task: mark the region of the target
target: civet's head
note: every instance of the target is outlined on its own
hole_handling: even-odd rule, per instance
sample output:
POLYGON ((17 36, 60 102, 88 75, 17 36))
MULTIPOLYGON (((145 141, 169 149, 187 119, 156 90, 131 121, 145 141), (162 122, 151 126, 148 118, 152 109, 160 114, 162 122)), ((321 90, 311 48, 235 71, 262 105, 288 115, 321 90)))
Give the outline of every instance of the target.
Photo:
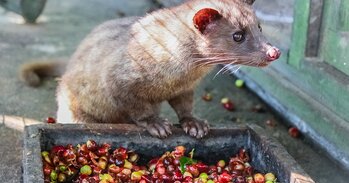
POLYGON ((198 50, 206 59, 201 59, 197 62, 205 62, 209 65, 214 64, 237 64, 261 67, 266 66, 273 61, 277 60, 281 54, 280 50, 268 43, 262 33, 262 29, 251 6, 255 0, 203 0, 202 4, 198 4, 198 8, 193 18, 193 23, 194 29, 201 39, 203 41, 198 43, 198 50))

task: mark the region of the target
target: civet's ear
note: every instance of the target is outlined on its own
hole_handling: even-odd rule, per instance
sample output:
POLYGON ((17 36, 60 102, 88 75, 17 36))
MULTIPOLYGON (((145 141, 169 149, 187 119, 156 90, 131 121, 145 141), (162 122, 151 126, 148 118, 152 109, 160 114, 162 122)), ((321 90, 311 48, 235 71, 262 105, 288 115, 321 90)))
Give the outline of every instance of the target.
POLYGON ((241 0, 244 2, 250 5, 251 5, 256 1, 254 0, 241 0))
POLYGON ((207 29, 208 25, 209 25, 218 20, 223 16, 217 11, 217 10, 209 8, 205 8, 198 11, 193 18, 193 22, 195 27, 196 28, 203 34, 204 34, 206 29, 207 29))

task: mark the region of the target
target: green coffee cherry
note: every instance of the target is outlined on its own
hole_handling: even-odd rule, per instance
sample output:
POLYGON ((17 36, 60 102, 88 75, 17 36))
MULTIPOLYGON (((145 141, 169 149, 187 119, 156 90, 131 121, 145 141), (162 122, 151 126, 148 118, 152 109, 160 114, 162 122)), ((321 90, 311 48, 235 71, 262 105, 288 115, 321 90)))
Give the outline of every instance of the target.
POLYGON ((56 181, 58 177, 58 176, 55 170, 52 170, 50 174, 50 177, 51 181, 56 181))
POLYGON ((88 165, 84 165, 84 166, 80 168, 80 172, 81 174, 90 175, 92 174, 92 170, 90 166, 88 165))
POLYGON ((239 79, 235 81, 235 83, 236 87, 241 88, 243 87, 244 83, 244 81, 239 79))

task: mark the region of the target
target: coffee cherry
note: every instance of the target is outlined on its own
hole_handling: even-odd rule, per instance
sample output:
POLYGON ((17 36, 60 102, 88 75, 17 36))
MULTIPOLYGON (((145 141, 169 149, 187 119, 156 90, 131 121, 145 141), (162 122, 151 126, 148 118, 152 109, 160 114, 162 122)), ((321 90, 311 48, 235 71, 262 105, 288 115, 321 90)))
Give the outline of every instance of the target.
POLYGON ((102 173, 102 169, 98 166, 94 166, 93 169, 93 174, 101 174, 102 173))
POLYGON ((119 156, 123 159, 127 159, 128 155, 127 153, 127 149, 123 147, 118 147, 120 148, 115 149, 113 152, 114 155, 118 155, 119 156))
POLYGON ((110 182, 114 182, 114 180, 112 176, 108 174, 100 174, 99 177, 100 181, 105 181, 106 183, 110 182))
POLYGON ((132 172, 131 175, 131 180, 133 181, 137 181, 141 180, 141 179, 143 175, 144 174, 140 171, 135 171, 137 172, 132 172))
POLYGON ((211 93, 207 93, 203 95, 202 98, 204 101, 211 101, 212 99, 213 98, 211 93))
POLYGON ((193 177, 187 176, 186 178, 185 176, 183 183, 189 183, 193 182, 193 177))
POLYGON ((68 176, 71 176, 77 174, 78 170, 71 166, 68 166, 68 168, 67 172, 66 172, 68 176))
POLYGON ((67 169, 68 168, 64 165, 60 165, 59 168, 59 169, 61 172, 65 172, 67 169))
POLYGON ((60 173, 58 176, 58 182, 66 182, 66 178, 67 179, 65 174, 64 173, 60 173))
POLYGON ((161 175, 165 174, 166 172, 166 168, 163 166, 159 166, 157 167, 156 168, 156 172, 157 172, 161 175))
POLYGON ((248 176, 246 179, 246 183, 255 183, 253 177, 252 176, 248 176))
POLYGON ((90 166, 89 165, 85 165, 80 168, 80 173, 86 175, 91 175, 92 174, 92 170, 90 166))
POLYGON ((49 118, 46 118, 46 122, 50 124, 56 123, 56 122, 55 118, 51 117, 47 117, 49 118))
POLYGON ((57 154, 57 155, 64 152, 65 151, 65 147, 60 145, 56 145, 58 146, 54 146, 51 150, 51 154, 57 154))
MULTIPOLYGON (((150 183, 151 181, 151 177, 148 175, 142 175, 141 180, 141 181, 145 181, 145 183, 150 183)), ((140 181, 140 183, 141 183, 141 182, 140 181)))
POLYGON ((244 85, 244 81, 240 79, 237 79, 235 82, 235 86, 239 88, 242 88, 244 85))
POLYGON ((199 176, 199 178, 204 179, 208 179, 208 177, 207 173, 201 173, 199 176))
POLYGON ((240 171, 244 171, 245 168, 243 164, 236 164, 233 168, 232 170, 240 171))
POLYGON ((198 177, 200 173, 198 169, 195 165, 187 165, 186 168, 187 171, 193 175, 193 177, 198 177))
POLYGON ((93 140, 88 140, 86 143, 87 149, 91 151, 94 151, 98 148, 97 143, 93 140))
POLYGON ((141 183, 147 183, 147 181, 142 179, 138 182, 141 183))
POLYGON ((223 104, 223 106, 226 110, 230 111, 234 111, 235 109, 235 108, 234 104, 230 101, 228 102, 223 104))
POLYGON ((246 166, 246 162, 245 165, 245 173, 250 176, 252 176, 253 171, 253 167, 251 166, 246 166))
POLYGON ((268 173, 264 175, 266 181, 274 181, 276 178, 274 174, 272 173, 268 173))
POLYGON ((247 149, 241 148, 239 151, 238 156, 242 161, 246 162, 250 161, 250 158, 246 150, 247 149))
POLYGON ((173 164, 177 166, 181 165, 180 164, 180 159, 178 158, 176 159, 174 159, 173 164))
POLYGON ((50 176, 52 169, 53 171, 52 167, 48 166, 49 165, 44 165, 43 171, 44 175, 48 176, 49 174, 50 176))
POLYGON ((220 160, 219 162, 218 160, 217 166, 223 168, 225 167, 225 161, 224 160, 220 160))
POLYGON ((152 171, 155 169, 157 164, 159 160, 159 158, 155 158, 151 160, 148 162, 148 164, 149 170, 152 171))
POLYGON ((108 152, 108 148, 102 147, 98 148, 96 155, 97 153, 98 155, 99 156, 106 156, 108 152))
POLYGON ((230 100, 230 99, 226 97, 221 99, 221 104, 225 104, 231 101, 230 100))
POLYGON ((132 171, 140 171, 141 170, 140 167, 134 164, 132 164, 132 171))
POLYGON ((242 176, 237 176, 235 180, 235 183, 246 183, 245 178, 242 176))
POLYGON ((177 172, 174 172, 173 176, 173 180, 178 181, 182 181, 183 180, 183 176, 181 172, 179 171, 175 171, 177 172))
POLYGON ((222 174, 218 176, 218 181, 221 183, 227 183, 231 181, 232 180, 232 176, 227 173, 228 172, 223 172, 222 174))
POLYGON ((263 175, 260 173, 258 173, 254 175, 254 179, 255 183, 265 183, 265 179, 263 175))
POLYGON ((165 182, 167 182, 171 180, 171 176, 168 174, 166 173, 161 175, 161 179, 165 182))
POLYGON ((183 178, 189 177, 193 177, 193 175, 189 172, 187 171, 183 173, 183 178))
POLYGON ((78 152, 80 152, 82 154, 87 154, 91 151, 90 150, 89 151, 86 144, 84 144, 80 145, 79 143, 78 148, 78 152))
POLYGON ((107 164, 107 157, 103 156, 99 158, 98 165, 100 168, 104 170, 106 168, 107 164))
MULTIPOLYGON (((216 166, 212 165, 210 166, 209 167, 208 174, 210 174, 214 173, 218 171, 216 166)), ((220 167, 220 166, 219 165, 219 167, 220 167)))
POLYGON ((172 173, 176 170, 176 167, 173 165, 168 165, 167 168, 167 172, 172 173))
POLYGON ((180 157, 184 156, 184 154, 186 150, 187 149, 183 146, 177 146, 176 148, 175 146, 175 151, 173 151, 174 156, 176 157, 180 157))
POLYGON ((123 157, 120 155, 116 155, 115 158, 115 164, 118 166, 123 167, 125 162, 125 158, 124 160, 123 157))
POLYGON ((82 165, 87 165, 88 164, 88 160, 84 157, 81 156, 77 158, 78 163, 80 163, 82 165))
POLYGON ((132 169, 133 166, 132 163, 131 163, 127 160, 125 160, 124 163, 124 168, 131 169, 132 169))
POLYGON ((116 174, 122 171, 122 169, 114 164, 110 164, 112 165, 109 165, 108 170, 108 172, 115 173, 116 174))
POLYGON ((76 156, 74 151, 71 149, 65 149, 63 153, 63 157, 65 158, 65 161, 70 162, 74 161, 76 160, 76 156))
POLYGON ((116 182, 165 183, 169 182, 178 183, 233 183, 275 183, 276 179, 274 174, 270 173, 264 174, 255 174, 252 178, 253 172, 253 167, 248 163, 250 160, 248 152, 244 149, 240 149, 238 153, 230 159, 228 164, 223 160, 218 161, 215 165, 209 166, 200 161, 193 160, 190 164, 184 164, 185 170, 184 174, 180 173, 182 157, 191 158, 193 155, 185 156, 185 147, 181 146, 177 146, 174 151, 165 153, 160 157, 152 159, 148 164, 148 168, 144 166, 140 166, 136 164, 139 157, 134 151, 130 151, 122 147, 116 149, 110 153, 110 144, 103 144, 99 147, 93 140, 89 140, 85 144, 79 145, 75 148, 71 143, 65 146, 55 146, 51 149, 51 153, 44 151, 41 153, 42 157, 44 178, 45 182, 67 182, 68 180, 74 182, 90 182, 109 183, 116 182), (75 168, 80 167, 80 171, 75 168))
POLYGON ((134 153, 135 152, 132 152, 128 153, 128 161, 132 163, 133 163, 137 162, 139 158, 138 154, 134 153))
POLYGON ((288 132, 290 136, 294 138, 298 138, 300 134, 299 130, 297 129, 299 128, 294 127, 290 127, 292 128, 289 128, 288 132))
POLYGON ((52 170, 50 174, 50 177, 51 181, 56 181, 58 177, 58 175, 56 171, 54 170, 52 170))

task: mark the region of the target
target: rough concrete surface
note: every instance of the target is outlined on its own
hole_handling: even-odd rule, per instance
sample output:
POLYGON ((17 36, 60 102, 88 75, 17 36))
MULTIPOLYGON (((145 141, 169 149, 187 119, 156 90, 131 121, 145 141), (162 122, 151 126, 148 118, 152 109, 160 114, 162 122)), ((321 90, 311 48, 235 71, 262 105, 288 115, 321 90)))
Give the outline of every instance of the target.
MULTIPOLYGON (((22 24, 21 17, 0 8, 0 114, 13 115, 41 120, 49 116, 55 116, 56 109, 55 94, 56 83, 54 79, 44 81, 42 86, 35 88, 27 87, 20 82, 17 76, 17 71, 20 65, 31 60, 51 60, 57 58, 67 58, 73 53, 77 45, 92 28, 106 20, 123 16, 141 15, 158 7, 158 4, 154 5, 155 1, 147 0, 130 1, 126 0, 49 0, 37 26, 22 24)), ((263 113, 252 113, 251 109, 254 105, 263 103, 254 94, 245 88, 239 89, 234 86, 234 78, 225 74, 220 74, 215 77, 218 68, 204 79, 196 91, 194 114, 198 116, 207 119, 212 126, 222 127, 242 123, 255 123, 266 129, 268 133, 284 145, 288 151, 309 174, 316 182, 323 183, 333 182, 340 183, 346 183, 349 174, 335 165, 318 150, 302 139, 293 139, 287 133, 287 128, 282 121, 270 111, 263 113), (229 112, 223 109, 220 103, 221 97, 230 97, 236 106, 236 112, 229 112), (200 98, 206 91, 211 92, 214 98, 211 102, 205 102, 200 98), (266 126, 265 120, 275 120, 277 127, 266 126)), ((284 0, 259 0, 255 6, 264 26, 264 31, 272 41, 281 47, 287 49, 290 41, 292 16, 292 1, 284 0), (279 20, 280 15, 285 18, 279 20)), ((21 174, 21 134, 0 124, 0 155, 0 182, 19 182, 21 174)), ((176 122, 175 113, 165 104, 161 115, 168 117, 171 121, 176 122)))

